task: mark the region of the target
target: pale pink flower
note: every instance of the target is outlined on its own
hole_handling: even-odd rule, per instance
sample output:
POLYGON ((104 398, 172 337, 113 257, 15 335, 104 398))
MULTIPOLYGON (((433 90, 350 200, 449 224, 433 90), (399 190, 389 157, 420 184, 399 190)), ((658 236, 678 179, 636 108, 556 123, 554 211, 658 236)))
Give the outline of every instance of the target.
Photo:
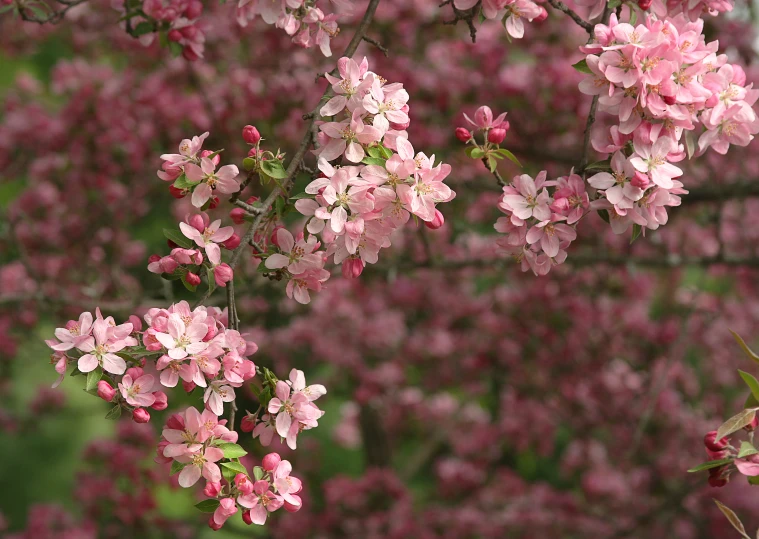
POLYGON ((330 138, 329 142, 318 150, 319 157, 329 161, 335 160, 344 154, 347 160, 354 163, 359 163, 366 157, 362 145, 368 145, 379 141, 382 137, 383 133, 375 127, 364 124, 361 115, 361 111, 357 109, 353 113, 351 119, 340 122, 329 122, 321 125, 320 130, 330 138))
POLYGON ((237 166, 233 165, 226 165, 220 168, 218 172, 215 171, 216 166, 208 157, 202 158, 200 167, 192 163, 185 165, 185 173, 188 180, 194 183, 200 183, 193 189, 192 200, 193 206, 200 208, 210 199, 213 194, 214 190, 226 194, 237 192, 239 189, 239 184, 235 179, 239 173, 237 166))
MULTIPOLYGON (((537 190, 545 181, 547 171, 543 171, 533 180, 530 176, 525 174, 515 177, 511 185, 504 187, 504 193, 501 204, 508 210, 513 213, 512 221, 526 220, 532 217, 540 221, 545 221, 551 218, 551 211, 549 207, 549 194, 545 188, 538 194, 537 190)), ((513 222, 518 226, 522 224, 521 222, 513 222)))
POLYGON ((301 502, 300 497, 293 496, 302 490, 302 484, 299 479, 290 475, 292 471, 292 466, 290 462, 286 460, 281 460, 275 469, 273 475, 273 484, 278 494, 282 497, 283 501, 295 506, 300 506, 301 502))
POLYGON ((156 398, 152 393, 152 389, 154 384, 154 380, 153 376, 148 374, 141 376, 135 380, 128 374, 123 377, 122 382, 118 386, 122 396, 128 404, 138 407, 149 407, 155 402, 156 398))
POLYGON ((78 361, 78 367, 81 372, 86 373, 95 370, 99 365, 107 372, 118 375, 123 374, 126 370, 126 362, 116 354, 126 346, 124 340, 113 338, 113 327, 105 320, 99 319, 94 322, 92 329, 92 336, 87 337, 84 341, 78 344, 78 348, 85 353, 78 361))
POLYGON ((311 236, 308 241, 304 241, 302 233, 299 236, 297 242, 291 233, 286 228, 281 228, 276 231, 277 237, 277 242, 281 253, 275 253, 269 256, 264 263, 266 267, 272 269, 286 268, 290 273, 295 274, 302 273, 309 269, 320 269, 323 265, 323 259, 320 254, 314 252, 319 246, 315 237, 311 236))
POLYGON ((231 237, 234 233, 234 228, 230 226, 225 227, 221 227, 221 220, 216 220, 210 223, 208 217, 205 213, 200 213, 202 220, 186 218, 186 222, 179 223, 180 229, 184 236, 193 241, 200 247, 204 248, 210 243, 222 243, 231 237))
POLYGON ((70 321, 65 328, 57 328, 55 331, 56 338, 61 342, 50 345, 50 348, 57 351, 66 351, 76 347, 87 339, 91 333, 93 328, 93 319, 92 314, 88 312, 84 312, 80 316, 77 322, 70 321))
POLYGON ((202 340, 206 336, 208 329, 204 323, 193 322, 187 326, 180 315, 176 313, 172 313, 168 318, 167 327, 169 333, 161 332, 156 332, 155 337, 168 351, 168 355, 173 359, 182 359, 192 354, 196 354, 206 349, 208 344, 202 340))
POLYGON ((636 140, 634 143, 635 154, 630 159, 630 163, 640 172, 648 173, 652 181, 657 185, 666 189, 672 188, 673 184, 672 179, 682 175, 682 170, 667 161, 668 154, 674 150, 674 144, 670 138, 666 137, 660 137, 652 146, 640 144, 636 140))
POLYGON ((464 114, 465 119, 473 126, 479 129, 483 129, 483 130, 500 127, 502 123, 504 123, 507 113, 505 112, 501 114, 494 120, 492 110, 487 106, 481 106, 476 110, 474 117, 474 121, 468 116, 464 114))
POLYGON ((176 460, 182 463, 187 463, 180 473, 178 479, 179 485, 185 488, 191 487, 202 477, 211 482, 220 482, 222 476, 219 468, 216 463, 223 458, 223 451, 215 447, 207 447, 204 451, 200 445, 196 452, 182 454, 175 457, 176 460))
POLYGON ((553 258, 559 254, 560 246, 560 242, 570 242, 575 240, 577 236, 576 231, 571 227, 563 223, 549 220, 540 223, 534 226, 527 232, 526 239, 530 246, 540 241, 540 247, 546 255, 553 258))
POLYGON ((332 90, 336 95, 328 101, 320 111, 320 115, 324 117, 334 116, 347 107, 351 114, 361 103, 361 97, 365 89, 371 85, 373 77, 363 80, 368 68, 368 62, 365 57, 360 64, 351 58, 344 57, 337 61, 340 78, 333 77, 330 73, 325 73, 325 76, 332 86, 332 90))
POLYGON ((225 381, 213 381, 204 393, 204 401, 209 409, 217 415, 223 415, 223 402, 231 402, 235 400, 235 393, 233 388, 225 383, 225 381))
POLYGON ((310 297, 309 290, 320 291, 323 283, 329 279, 330 275, 329 271, 322 269, 310 269, 303 273, 292 275, 286 287, 286 291, 288 298, 295 299, 298 303, 305 304, 310 303, 310 297))
POLYGON ((227 519, 237 513, 238 509, 234 498, 224 498, 220 500, 220 504, 213 513, 213 521, 218 526, 223 526, 227 519))
POLYGON ((238 497, 237 502, 243 507, 249 508, 252 522, 259 525, 265 524, 269 512, 273 512, 282 507, 283 503, 282 499, 271 491, 269 482, 264 480, 260 480, 255 482, 252 493, 238 497))

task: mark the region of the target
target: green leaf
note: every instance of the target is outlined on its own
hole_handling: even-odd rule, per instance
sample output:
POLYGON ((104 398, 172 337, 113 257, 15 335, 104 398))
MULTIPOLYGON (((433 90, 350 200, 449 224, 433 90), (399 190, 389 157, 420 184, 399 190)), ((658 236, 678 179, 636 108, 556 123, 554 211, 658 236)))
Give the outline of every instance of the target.
POLYGON ((243 474, 248 475, 247 469, 239 462, 232 461, 230 462, 225 462, 221 463, 221 466, 226 469, 233 471, 235 475, 239 473, 243 474))
POLYGON ((163 233, 166 238, 182 248, 188 249, 192 247, 192 242, 178 231, 173 229, 164 228, 163 233))
POLYGON ((391 158, 393 154, 392 150, 391 150, 387 148, 382 145, 379 146, 380 152, 382 157, 386 159, 390 159, 391 158))
POLYGON ((603 160, 605 161, 600 161, 592 163, 586 166, 584 170, 587 171, 592 171, 596 170, 601 171, 611 171, 610 164, 610 160, 603 160))
POLYGON ((122 411, 121 405, 116 405, 109 411, 105 417, 105 419, 114 420, 118 419, 121 415, 122 411))
POLYGON ((497 151, 497 152, 507 158, 518 166, 522 168, 522 165, 513 153, 506 149, 502 148, 498 150, 497 151))
POLYGON ((229 459, 241 457, 247 455, 247 451, 244 450, 240 445, 232 443, 223 443, 218 446, 224 453, 224 457, 229 459))
POLYGON ((195 504, 195 507, 202 512, 207 513, 212 513, 220 506, 220 501, 215 499, 207 499, 195 504))
POLYGON ((759 400, 759 381, 752 375, 744 371, 738 370, 738 372, 741 377, 750 389, 752 394, 756 400, 759 400))
POLYGON ((637 18, 638 18, 636 10, 632 9, 631 12, 630 18, 628 22, 630 25, 635 26, 637 22, 637 18))
POLYGON ((719 467, 731 463, 733 459, 731 458, 726 458, 724 459, 714 460, 706 462, 687 470, 690 473, 698 472, 710 469, 719 467))
POLYGON ((730 509, 719 501, 715 499, 713 500, 720 510, 725 516, 733 527, 741 534, 744 539, 751 539, 746 533, 744 526, 736 514, 730 509))
POLYGON ((0 7, 0 14, 4 13, 13 9, 16 7, 15 3, 13 3, 0 7))
POLYGON ((608 210, 603 209, 598 211, 598 215, 602 218, 601 219, 608 223, 610 222, 610 218, 608 210))
POLYGON ((381 152, 379 148, 380 147, 374 146, 373 147, 369 147, 366 151, 366 152, 370 157, 375 158, 381 158, 381 152))
POLYGON ((756 415, 757 408, 750 408, 742 411, 732 417, 722 424, 717 430, 716 439, 720 440, 725 437, 738 431, 752 422, 756 415))
POLYGON ((751 443, 746 441, 742 441, 739 449, 738 458, 742 458, 759 453, 759 452, 751 443))
POLYGON ((185 174, 181 174, 174 182, 173 186, 178 189, 189 189, 199 184, 199 182, 192 182, 187 178, 185 174))
POLYGON ((634 222, 632 232, 630 243, 631 245, 640 235, 642 231, 642 226, 634 222))
POLYGON ((133 36, 137 37, 154 32, 155 28, 153 24, 149 22, 144 21, 139 23, 135 28, 132 33, 133 36))
POLYGON ((250 157, 246 157, 243 161, 243 167, 246 171, 250 171, 255 169, 257 163, 256 159, 250 157))
POLYGON ((278 179, 283 179, 287 178, 287 173, 284 168, 282 164, 279 160, 273 159, 271 160, 261 161, 261 168, 265 174, 273 178, 278 179))
POLYGON ((207 276, 209 294, 213 292, 216 288, 216 284, 214 275, 213 270, 211 267, 207 266, 205 267, 206 271, 206 278, 207 276))
POLYGON ((194 293, 197 289, 197 285, 190 285, 186 280, 186 273, 181 279, 181 281, 185 288, 189 291, 194 293))
MULTIPOLYGON (((576 71, 587 74, 591 74, 593 73, 590 69, 587 63, 586 59, 583 59, 578 62, 572 65, 572 66, 576 71)), ((614 1, 616 0, 611 0, 614 1)))
POLYGON ((477 147, 470 147, 465 150, 465 152, 470 158, 475 159, 480 159, 484 157, 485 153, 481 148, 477 147))
POLYGON ((311 199, 315 198, 315 195, 309 194, 305 192, 302 192, 294 196, 290 197, 290 200, 311 199))
MULTIPOLYGON (((751 476, 747 477, 749 484, 754 485, 759 485, 759 476, 751 476)), ((757 532, 757 539, 759 539, 759 529, 757 532)))
POLYGON ((180 472, 187 464, 188 463, 182 463, 178 461, 174 460, 171 466, 170 475, 174 475, 180 472))
POLYGON ((488 164, 488 167, 491 173, 494 173, 497 168, 498 163, 496 159, 495 160, 492 156, 488 156, 487 160, 488 164))
POLYGON ((264 471, 262 467, 258 466, 255 466, 253 472, 254 472, 254 476, 257 481, 262 479, 264 475, 264 471))
POLYGON ((759 357, 751 350, 740 336, 734 331, 730 330, 730 331, 737 342, 741 347, 746 355, 755 362, 759 364, 759 357))
POLYGON ((97 389, 98 382, 101 380, 102 375, 102 371, 100 368, 96 368, 96 369, 88 373, 86 381, 85 390, 86 391, 90 392, 97 389))
POLYGON ((622 3, 622 0, 610 0, 607 5, 609 10, 618 8, 622 3))
POLYGON ((284 213, 285 205, 286 200, 282 197, 277 197, 275 200, 275 207, 276 215, 280 221, 284 213))
POLYGON ((183 46, 177 42, 172 41, 169 43, 169 47, 172 54, 176 57, 177 57, 182 54, 183 46))
POLYGON ((362 162, 363 163, 369 165, 374 165, 382 167, 385 167, 386 161, 385 159, 372 157, 365 157, 362 162))
POLYGON ((745 402, 744 404, 744 408, 750 408, 759 407, 759 400, 756 399, 752 393, 750 393, 747 397, 745 402))

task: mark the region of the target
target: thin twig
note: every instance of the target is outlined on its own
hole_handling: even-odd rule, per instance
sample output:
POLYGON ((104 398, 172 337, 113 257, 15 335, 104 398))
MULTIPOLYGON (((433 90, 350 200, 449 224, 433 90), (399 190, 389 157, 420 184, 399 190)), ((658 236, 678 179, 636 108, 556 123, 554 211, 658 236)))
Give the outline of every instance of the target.
POLYGON ((547 0, 548 2, 553 8, 563 12, 564 13, 574 20, 576 24, 583 28, 588 34, 592 34, 594 26, 589 23, 583 19, 575 12, 560 0, 547 0))
POLYGON ((385 57, 389 57, 389 52, 387 48, 382 45, 381 43, 374 39, 364 35, 363 40, 373 45, 382 52, 385 57))

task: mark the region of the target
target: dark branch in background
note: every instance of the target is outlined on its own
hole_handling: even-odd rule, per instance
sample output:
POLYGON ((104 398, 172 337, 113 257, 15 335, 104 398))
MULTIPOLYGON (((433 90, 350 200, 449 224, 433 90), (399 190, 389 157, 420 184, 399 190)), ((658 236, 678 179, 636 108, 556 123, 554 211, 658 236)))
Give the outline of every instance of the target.
MULTIPOLYGON (((493 169, 492 173, 498 183, 501 187, 504 187, 509 184, 503 179, 503 178, 500 174, 497 169, 493 169)), ((489 169, 489 165, 487 161, 487 158, 483 158, 482 161, 485 166, 489 169)))
POLYGON ((385 57, 389 57, 389 52, 387 48, 383 46, 380 42, 374 39, 367 36, 363 36, 363 40, 373 45, 382 52, 385 57))
POLYGON ((575 21, 575 23, 584 29, 588 34, 592 34, 593 30, 593 25, 592 25, 583 19, 575 12, 560 0, 547 0, 550 5, 555 9, 559 10, 566 14, 575 21))
POLYGON ((454 14, 454 19, 450 21, 444 21, 444 24, 449 25, 455 25, 460 21, 464 21, 468 26, 471 38, 473 43, 476 42, 476 28, 474 24, 474 19, 478 12, 481 2, 479 2, 474 6, 467 10, 458 10, 453 4, 453 0, 444 0, 439 6, 440 8, 450 4, 454 14))
POLYGON ((365 404, 361 406, 359 416, 359 424, 364 451, 366 467, 389 467, 391 463, 391 453, 389 443, 379 416, 375 408, 370 404, 365 404))
POLYGON ((689 190, 689 194, 682 196, 682 205, 694 203, 718 201, 725 201, 733 199, 741 199, 755 197, 759 197, 759 180, 752 182, 745 181, 732 184, 726 184, 722 185, 708 184, 704 187, 700 187, 689 190))
POLYGON ((45 2, 26 2, 22 0, 18 0, 16 3, 17 10, 22 20, 42 24, 55 24, 61 21, 67 12, 72 8, 87 1, 88 0, 56 0, 56 3, 65 6, 61 9, 53 9, 50 5, 45 2))

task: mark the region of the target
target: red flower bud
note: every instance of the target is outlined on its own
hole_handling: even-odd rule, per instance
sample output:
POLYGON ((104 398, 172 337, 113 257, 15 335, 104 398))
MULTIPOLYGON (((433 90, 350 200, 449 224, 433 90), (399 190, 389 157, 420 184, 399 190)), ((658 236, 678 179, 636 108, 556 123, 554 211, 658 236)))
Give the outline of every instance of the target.
POLYGON ((201 279, 197 274, 190 272, 188 272, 185 276, 185 282, 191 286, 197 286, 201 283, 201 279))
POLYGON ((239 246, 241 242, 241 238, 238 234, 234 233, 230 238, 223 242, 223 246, 229 250, 233 250, 239 246))
POLYGON ((254 428, 256 424, 256 416, 250 414, 243 417, 241 421, 240 429, 244 432, 251 432, 254 428))
POLYGON ((260 200, 261 199, 257 196, 250 196, 246 202, 247 204, 251 205, 260 200))
MULTIPOLYGON (((293 513, 298 512, 302 507, 302 502, 298 505, 294 505, 284 500, 283 505, 284 509, 288 512, 293 513)), ((293 495, 293 497, 299 500, 300 500, 300 497, 296 495, 293 495)))
POLYGON ((133 412, 132 417, 133 421, 137 423, 146 423, 150 421, 150 414, 143 408, 136 408, 133 412))
POLYGON ((488 142, 495 144, 500 144, 504 139, 506 135, 507 130, 499 127, 500 128, 494 128, 488 131, 488 142))
POLYGON ((151 263, 157 262, 161 260, 161 256, 154 254, 148 258, 148 262, 151 263))
POLYGON ((716 437, 717 431, 710 431, 705 435, 704 439, 704 443, 707 449, 713 451, 718 451, 722 450, 727 447, 728 443, 728 439, 725 437, 718 441, 717 442, 716 437))
POLYGON ((229 214, 230 217, 233 222, 238 225, 243 223, 246 213, 243 209, 238 207, 231 210, 229 214))
POLYGON ((152 393, 156 400, 151 406, 152 409, 159 411, 166 409, 168 406, 168 401, 167 396, 163 391, 158 391, 152 393))
POLYGON ((277 234, 278 230, 284 228, 282 225, 279 225, 274 228, 270 237, 270 242, 275 245, 275 246, 280 247, 279 242, 278 244, 277 234))
POLYGON ((201 15, 203 10, 203 6, 202 2, 198 0, 193 0, 184 11, 184 16, 188 19, 192 20, 197 18, 201 15))
POLYGON ((251 125, 247 125, 243 128, 242 135, 246 143, 254 145, 258 143, 261 139, 261 136, 257 128, 251 125))
POLYGON ((465 128, 461 127, 457 127, 459 128, 456 128, 455 133, 456 138, 462 142, 468 142, 472 137, 471 133, 465 128))
POLYGON ((97 385, 97 394, 99 397, 107 402, 111 402, 116 394, 116 390, 107 382, 104 380, 100 380, 97 385))
POLYGON ((220 200, 218 196, 213 196, 211 199, 210 206, 209 204, 209 209, 216 209, 218 206, 220 202, 220 200))
POLYGON ((653 0, 638 0, 638 4, 641 10, 646 11, 651 7, 653 0))
POLYGON ((173 29, 168 32, 168 39, 173 42, 178 42, 182 40, 183 38, 182 34, 179 30, 175 29, 173 29))
POLYGON ((221 484, 218 482, 213 482, 207 481, 203 492, 206 496, 210 498, 214 498, 218 496, 221 490, 221 484))
POLYGON ((424 223, 426 227, 432 230, 436 230, 442 227, 445 221, 443 214, 439 210, 435 209, 435 216, 432 221, 425 221, 424 223))
POLYGON ((540 14, 536 17, 534 18, 532 22, 537 23, 539 23, 545 21, 548 17, 548 13, 546 9, 542 6, 538 6, 540 10, 540 14))
POLYGON ((196 386, 197 385, 193 382, 188 382, 184 381, 182 382, 183 388, 187 393, 188 393, 194 390, 196 386))
POLYGON ((128 322, 132 324, 133 328, 133 332, 141 331, 142 327, 142 321, 138 316, 134 315, 130 315, 128 319, 128 322))
POLYGON ((246 525, 252 525, 252 519, 250 510, 247 510, 242 513, 242 519, 246 525))
POLYGON ((637 170, 630 183, 635 187, 642 189, 647 189, 651 183, 648 175, 637 170))
POLYGON ((217 524, 215 521, 213 516, 211 516, 208 522, 209 527, 214 531, 218 531, 222 528, 223 524, 217 524))
POLYGON ((275 452, 273 452, 266 455, 262 460, 262 468, 266 471, 270 472, 274 471, 281 461, 281 458, 279 454, 275 452))
POLYGON ((359 258, 355 258, 351 257, 343 261, 341 270, 343 277, 348 278, 358 278, 363 271, 364 267, 364 262, 359 258))
POLYGON ((125 375, 130 375, 134 381, 135 380, 144 375, 144 371, 142 368, 138 367, 131 367, 126 370, 125 375))
POLYGON ((214 155, 212 159, 210 157, 214 152, 210 150, 202 150, 200 156, 202 157, 210 158, 213 164, 217 167, 220 163, 221 158, 220 154, 218 154, 214 155))
POLYGON ((182 51, 182 56, 188 61, 195 61, 199 59, 199 55, 189 46, 185 46, 182 51))

